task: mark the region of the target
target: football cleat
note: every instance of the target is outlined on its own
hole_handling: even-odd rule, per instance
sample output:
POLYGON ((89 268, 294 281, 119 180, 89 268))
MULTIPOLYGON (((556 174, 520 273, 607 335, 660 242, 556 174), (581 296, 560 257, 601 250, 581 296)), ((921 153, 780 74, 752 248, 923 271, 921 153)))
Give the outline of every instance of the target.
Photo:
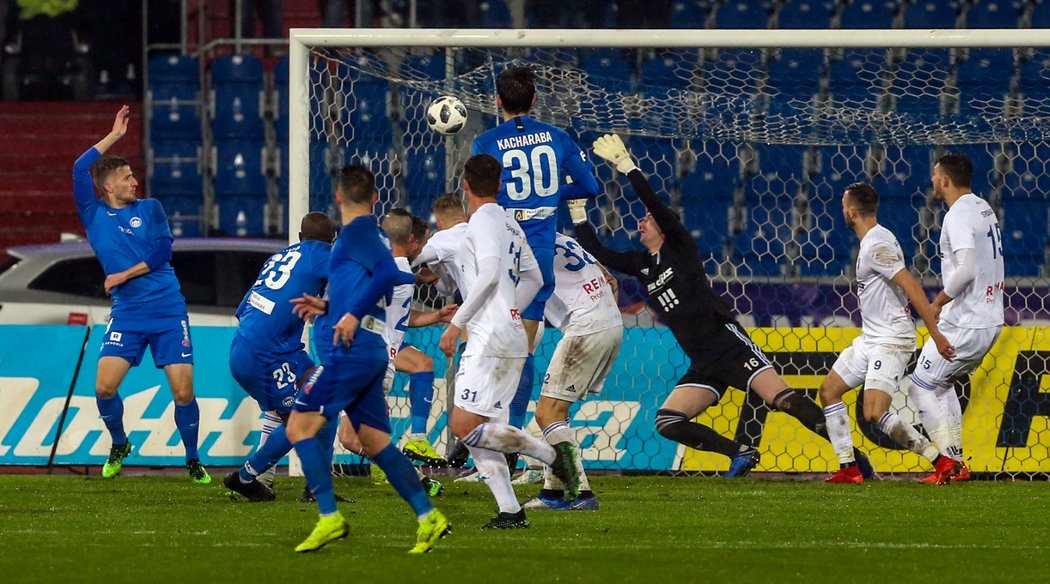
POLYGON ((226 488, 245 497, 251 502, 268 502, 275 500, 275 494, 273 490, 256 480, 246 483, 242 482, 239 475, 239 471, 235 470, 224 476, 223 483, 226 488))
POLYGON ((826 483, 841 484, 860 484, 864 482, 864 478, 856 463, 845 467, 841 468, 826 479, 825 480, 826 483))
POLYGON ((371 482, 375 485, 382 485, 389 484, 386 474, 377 464, 373 463, 370 466, 370 472, 371 482))
POLYGON ((540 470, 529 468, 527 468, 511 481, 511 484, 516 485, 528 485, 541 483, 544 479, 544 473, 540 470))
POLYGON ((349 530, 349 526, 341 514, 337 512, 333 515, 325 517, 320 517, 315 527, 309 536, 301 543, 296 547, 294 551, 299 553, 316 551, 324 547, 327 543, 347 537, 349 530))
POLYGON ((526 516, 524 509, 516 513, 500 512, 487 523, 480 528, 482 529, 521 529, 528 528, 530 524, 526 516))
POLYGON ((972 480, 971 474, 965 462, 961 462, 960 467, 957 474, 951 477, 951 482, 969 481, 972 480))
POLYGON ((521 504, 522 509, 535 510, 542 510, 565 511, 570 510, 571 502, 564 498, 549 498, 541 496, 537 496, 521 504))
POLYGON ((427 466, 438 467, 443 467, 448 466, 448 461, 437 452, 429 442, 424 437, 423 439, 409 440, 403 449, 404 455, 410 459, 420 462, 427 466))
POLYGON ((409 550, 408 554, 421 554, 430 552, 438 541, 451 533, 451 526, 446 517, 437 509, 433 509, 424 519, 420 520, 417 532, 417 540, 415 546, 409 550))
POLYGON ((953 477, 961 472, 962 464, 949 457, 940 454, 934 462, 934 472, 926 477, 918 480, 918 482, 935 484, 940 485, 950 484, 953 477))
POLYGON ((586 497, 578 497, 571 502, 569 508, 573 511, 595 511, 599 509, 599 503, 597 498, 593 495, 586 497))
POLYGON ((108 457, 102 468, 102 477, 107 479, 117 476, 121 471, 123 462, 132 451, 132 444, 128 441, 121 445, 116 445, 112 446, 108 457))
MULTIPOLYGON (((308 486, 304 486, 303 490, 298 500, 302 503, 316 503, 316 498, 308 486)), ((338 494, 334 494, 336 502, 343 503, 356 503, 355 499, 344 497, 338 494)))
POLYGON ((484 480, 481 476, 476 469, 472 469, 467 473, 460 476, 453 481, 456 483, 475 483, 484 482, 484 480))
POLYGON ((429 477, 423 477, 421 480, 424 489, 431 498, 439 496, 443 493, 443 485, 438 481, 429 477))
POLYGON ((198 459, 191 459, 186 464, 188 474, 195 484, 210 484, 212 479, 198 459))
POLYGON ((578 496, 580 484, 579 481, 579 473, 576 463, 577 450, 575 446, 569 442, 562 442, 553 445, 556 455, 555 460, 550 464, 551 471, 564 485, 567 498, 574 499, 578 496))
POLYGON ((449 467, 456 468, 461 468, 465 466, 469 457, 469 451, 465 445, 462 442, 458 440, 447 456, 447 463, 449 467))
POLYGON ((854 448, 854 457, 856 465, 863 479, 868 480, 875 478, 875 472, 867 456, 858 449, 854 448))
POLYGON ((729 468, 723 476, 725 478, 734 478, 747 476, 760 461, 760 456, 757 450, 753 449, 749 449, 735 455, 731 460, 729 468))

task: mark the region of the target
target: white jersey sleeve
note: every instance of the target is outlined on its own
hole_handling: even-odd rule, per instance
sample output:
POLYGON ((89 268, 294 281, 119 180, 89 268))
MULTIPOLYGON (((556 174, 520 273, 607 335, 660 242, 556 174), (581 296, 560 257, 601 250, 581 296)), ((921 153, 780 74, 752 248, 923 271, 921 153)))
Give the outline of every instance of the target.
POLYGON ((437 260, 429 264, 430 269, 439 277, 439 289, 442 293, 451 294, 462 286, 462 273, 457 257, 462 246, 468 224, 464 222, 434 233, 428 240, 424 248, 433 252, 437 260))
POLYGON ((463 278, 461 290, 465 299, 469 299, 477 277, 481 260, 488 258, 497 258, 500 266, 496 291, 485 299, 483 307, 467 322, 468 340, 465 355, 480 354, 495 357, 527 357, 527 340, 515 299, 515 288, 524 245, 524 235, 515 221, 498 204, 490 203, 482 206, 473 213, 467 227, 463 245, 459 252, 459 261, 463 278))
MULTIPOLYGON (((385 315, 384 339, 388 347, 391 358, 396 354, 402 343, 408 327, 408 320, 415 287, 411 284, 394 285, 391 302, 386 306, 385 315)), ((406 257, 394 257, 395 263, 400 271, 412 274, 411 265, 406 257)))
POLYGON ((905 267, 903 254, 898 241, 890 231, 881 225, 875 225, 862 239, 858 255, 857 270, 857 292, 862 321, 862 332, 870 343, 914 346, 916 337, 914 326, 908 307, 908 301, 902 290, 891 279, 905 267))
POLYGON ((1004 284, 1003 242, 997 217, 987 202, 973 194, 968 194, 959 198, 949 209, 943 218, 939 247, 942 270, 942 283, 950 281, 955 271, 956 252, 963 249, 975 249, 976 273, 974 280, 948 304, 941 316, 941 320, 960 328, 978 329, 1002 326, 1004 322, 1003 290, 1004 284))
POLYGON ((545 310, 545 317, 568 337, 597 332, 622 325, 622 318, 609 284, 594 258, 574 239, 559 233, 555 239, 555 254, 553 264, 555 279, 555 288, 545 310))

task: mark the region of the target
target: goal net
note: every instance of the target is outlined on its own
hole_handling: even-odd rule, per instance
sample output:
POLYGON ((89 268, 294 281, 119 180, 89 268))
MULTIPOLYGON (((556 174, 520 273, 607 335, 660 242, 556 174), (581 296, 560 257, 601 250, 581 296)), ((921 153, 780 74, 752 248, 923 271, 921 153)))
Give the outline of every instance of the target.
MULTIPOLYGON (((381 211, 401 206, 427 219, 435 196, 455 190, 473 136, 499 122, 494 83, 501 69, 522 63, 534 67, 539 81, 533 116, 568 130, 585 150, 602 133, 619 132, 653 185, 678 210, 694 236, 714 286, 792 386, 813 395, 840 351, 861 331, 853 277, 858 241, 842 220, 841 195, 848 183, 871 182, 882 196, 878 219, 901 241, 909 266, 931 292, 939 289, 938 236, 944 205, 932 200, 929 177, 934 158, 949 151, 968 155, 975 166, 973 190, 990 202, 1002 226, 1001 246, 1006 266, 1006 329, 975 374, 956 383, 964 408, 964 449, 971 470, 991 476, 1029 476, 1050 472, 1050 355, 1047 256, 1050 132, 1049 51, 1032 31, 779 31, 455 31, 386 30, 292 31, 290 221, 308 210, 330 209, 333 176, 343 164, 363 163, 377 174, 381 211), (458 97, 470 110, 467 128, 445 138, 427 129, 423 111, 442 94, 458 97)), ((670 335, 645 306, 644 288, 625 277, 620 302, 627 326, 623 352, 602 394, 574 406, 572 415, 587 468, 627 471, 720 472, 728 467, 725 457, 686 450, 656 434, 655 411, 689 364, 670 335)), ((739 391, 732 391, 698 420, 763 452, 759 472, 822 473, 838 467, 831 447, 788 416, 739 391)), ((646 212, 625 179, 597 160, 596 173, 605 190, 590 206, 590 217, 611 247, 637 248, 636 225, 646 212)), ((847 395, 856 442, 882 474, 926 471, 929 465, 862 420, 862 388, 847 395)), ((446 365, 435 344, 441 331, 415 330, 409 339, 434 357, 439 374, 446 365)), ((391 402, 396 434, 407 425, 407 399, 399 378, 391 402)), ((444 398, 433 411, 430 438, 445 448, 444 398)), ((919 424, 914 405, 901 393, 892 405, 902 417, 919 424)), ((537 355, 541 372, 559 336, 549 331, 537 355)), ((434 302, 434 296, 422 288, 419 301, 434 302)))

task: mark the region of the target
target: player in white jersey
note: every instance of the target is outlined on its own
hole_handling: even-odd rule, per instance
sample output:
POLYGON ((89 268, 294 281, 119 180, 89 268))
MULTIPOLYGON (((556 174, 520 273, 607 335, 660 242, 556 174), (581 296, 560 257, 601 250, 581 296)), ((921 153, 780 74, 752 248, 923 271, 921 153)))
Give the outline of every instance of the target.
MULTIPOLYGON (((445 466, 448 462, 431 445, 426 435, 434 388, 434 367, 432 358, 418 349, 403 342, 408 327, 420 327, 449 321, 456 305, 448 305, 437 311, 423 312, 411 308, 415 288, 414 284, 399 284, 394 287, 391 301, 387 304, 384 334, 390 357, 383 388, 389 392, 397 371, 409 374, 410 426, 403 452, 408 457, 430 466, 445 466)), ((399 270, 412 275, 411 260, 418 256, 427 241, 428 230, 424 222, 402 209, 392 209, 383 220, 382 227, 390 239, 392 253, 399 270)))
POLYGON ((953 381, 969 374, 978 367, 999 336, 1004 322, 1003 290, 1004 284, 1003 243, 997 217, 987 202, 973 194, 971 186, 973 165, 965 155, 948 154, 939 158, 933 167, 932 180, 935 199, 944 201, 949 208, 943 217, 939 243, 943 289, 934 300, 934 308, 940 315, 940 329, 957 350, 952 361, 943 358, 929 342, 923 347, 911 380, 910 394, 918 408, 921 421, 931 439, 945 458, 933 474, 921 480, 938 484, 971 478, 963 457, 961 405, 953 381))
POLYGON ((519 225, 496 201, 502 167, 492 155, 480 154, 470 158, 464 166, 462 182, 470 207, 470 218, 458 256, 463 273, 462 290, 464 300, 439 342, 441 350, 450 357, 456 349, 462 328, 468 329, 469 341, 460 361, 450 424, 454 433, 468 447, 479 474, 492 491, 500 511, 484 528, 525 528, 528 522, 510 483, 510 472, 503 453, 521 453, 543 461, 565 483, 567 492, 574 498, 578 495, 579 479, 575 464, 575 449, 569 441, 552 446, 507 423, 511 401, 515 394, 528 349, 528 341, 521 319, 520 307, 528 305, 542 284, 542 277, 534 256, 519 225))
MULTIPOLYGON (((598 394, 619 353, 623 338, 623 322, 615 297, 615 280, 601 265, 572 238, 559 233, 555 236, 553 266, 555 278, 555 288, 545 307, 545 319, 563 333, 563 338, 558 342, 545 375, 536 412, 536 420, 547 441, 552 444, 567 441, 578 446, 568 419, 569 407, 589 393, 598 394)), ((580 494, 574 499, 565 498, 563 484, 545 467, 544 485, 539 495, 523 504, 526 509, 575 510, 597 510, 598 502, 590 488, 581 460, 577 456, 577 470, 580 476, 580 494)))
POLYGON ((856 182, 846 188, 842 197, 844 218, 847 225, 861 239, 856 270, 858 300, 862 321, 862 333, 839 357, 820 387, 819 393, 825 416, 829 436, 841 467, 826 480, 830 483, 862 483, 864 479, 855 459, 849 416, 842 396, 852 388, 864 383, 863 407, 864 417, 902 446, 935 462, 940 454, 911 424, 901 419, 889 406, 915 350, 916 332, 908 307, 909 300, 922 318, 938 351, 949 361, 955 350, 938 329, 935 312, 920 284, 906 267, 900 246, 895 236, 877 221, 879 195, 871 185, 856 182))
POLYGON ((462 199, 453 192, 436 198, 432 207, 436 224, 439 230, 430 236, 420 252, 412 261, 412 267, 426 266, 435 276, 430 281, 435 283, 439 292, 445 296, 452 296, 460 287, 461 269, 457 260, 457 254, 462 243, 467 224, 462 199))

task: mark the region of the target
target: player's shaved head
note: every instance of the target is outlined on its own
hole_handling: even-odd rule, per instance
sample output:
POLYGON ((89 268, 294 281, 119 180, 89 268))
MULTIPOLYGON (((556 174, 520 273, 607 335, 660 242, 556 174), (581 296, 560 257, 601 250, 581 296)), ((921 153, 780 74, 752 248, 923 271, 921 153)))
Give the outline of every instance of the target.
POLYGON ((342 196, 344 204, 363 204, 372 202, 372 196, 375 191, 375 175, 362 165, 350 165, 341 169, 338 182, 338 189, 342 196))
POLYGON ((455 193, 447 193, 436 198, 432 205, 432 210, 434 214, 441 217, 456 218, 465 218, 465 205, 462 197, 455 193))
POLYGON ((502 166, 493 156, 486 154, 478 154, 468 159, 464 166, 463 180, 469 185, 470 190, 475 196, 485 198, 496 198, 499 189, 502 166))
POLYGON ((413 230, 413 223, 411 214, 403 209, 397 208, 390 211, 384 218, 381 226, 392 242, 398 245, 407 245, 409 236, 413 230))
POLYGON ((536 92, 535 85, 535 74, 531 67, 525 66, 507 68, 499 74, 497 85, 497 92, 501 105, 506 113, 525 114, 529 112, 533 104, 536 92))
POLYGON ((334 225, 331 219, 327 214, 320 212, 312 212, 305 215, 301 221, 299 238, 301 241, 310 240, 331 243, 335 237, 335 232, 334 225))
POLYGON ((113 173, 119 169, 125 167, 131 167, 128 160, 119 156, 103 156, 94 163, 91 168, 92 178, 97 191, 104 192, 104 185, 113 173))
POLYGON ((879 194, 870 184, 859 182, 847 186, 844 192, 848 205, 855 208, 858 214, 865 217, 870 217, 876 215, 879 203, 879 194))
POLYGON ((973 165, 969 158, 965 154, 949 153, 938 158, 935 164, 942 174, 948 177, 954 187, 968 189, 971 187, 973 171, 973 165))

